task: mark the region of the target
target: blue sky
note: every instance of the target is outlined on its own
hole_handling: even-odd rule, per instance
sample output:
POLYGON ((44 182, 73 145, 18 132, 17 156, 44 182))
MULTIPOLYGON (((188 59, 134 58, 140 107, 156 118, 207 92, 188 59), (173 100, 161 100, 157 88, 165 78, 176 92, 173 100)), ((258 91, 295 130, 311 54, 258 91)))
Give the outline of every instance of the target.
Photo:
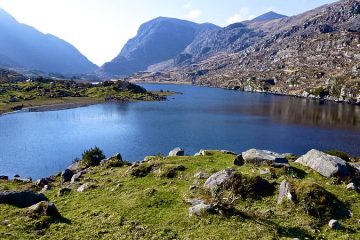
POLYGON ((142 23, 159 16, 181 18, 201 23, 210 22, 221 26, 225 26, 231 23, 249 19, 271 10, 286 15, 295 15, 322 5, 334 2, 334 0, 0 0, 0 7, 7 11, 19 21, 32 26, 45 33, 51 33, 71 43, 92 61, 99 65, 115 57, 129 38, 135 36, 137 29, 142 23))

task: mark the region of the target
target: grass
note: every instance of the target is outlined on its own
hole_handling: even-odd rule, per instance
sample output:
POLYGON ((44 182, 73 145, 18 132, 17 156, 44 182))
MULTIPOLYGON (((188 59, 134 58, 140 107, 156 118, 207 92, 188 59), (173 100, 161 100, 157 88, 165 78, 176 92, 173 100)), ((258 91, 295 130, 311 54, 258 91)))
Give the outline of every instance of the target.
MULTIPOLYGON (((197 184, 200 189, 206 179, 195 179, 194 175, 201 170, 210 174, 231 167, 245 176, 252 177, 258 176, 261 168, 253 165, 246 165, 239 167, 233 165, 235 156, 225 154, 218 152, 214 152, 210 155, 193 157, 158 157, 150 161, 165 169, 176 169, 180 166, 185 166, 170 178, 156 172, 148 174, 144 177, 134 177, 129 174, 129 167, 113 168, 93 167, 86 173, 82 183, 88 183, 96 187, 80 194, 76 190, 79 185, 74 185, 70 193, 61 197, 56 196, 60 186, 59 176, 52 190, 46 192, 46 196, 56 205, 64 219, 50 222, 46 219, 32 219, 26 215, 26 210, 6 205, 0 205, 0 221, 9 220, 11 226, 0 225, 0 239, 290 239, 294 238, 341 239, 360 239, 360 226, 356 219, 360 218, 360 203, 357 192, 348 191, 345 184, 336 184, 303 166, 291 162, 292 171, 281 171, 272 168, 272 174, 261 176, 277 187, 283 179, 287 179, 312 183, 316 183, 338 198, 343 203, 350 207, 354 217, 340 219, 343 229, 337 231, 329 229, 327 223, 310 216, 298 205, 277 205, 277 190, 271 195, 260 198, 252 198, 240 199, 235 202, 235 207, 242 214, 235 216, 224 216, 213 214, 209 214, 203 217, 189 217, 188 212, 189 205, 183 201, 187 198, 199 196, 202 191, 190 191, 189 187, 197 184), (297 171, 303 174, 292 174, 297 171)), ((15 190, 31 188, 30 185, 3 181, 0 185, 0 190, 15 190)))
POLYGON ((148 92, 137 85, 124 82, 112 83, 93 85, 85 82, 65 81, 59 81, 41 80, 43 81, 25 82, 0 83, 0 114, 24 108, 63 104, 77 104, 84 105, 107 101, 147 101, 164 100, 167 96, 173 94, 170 92, 148 92))

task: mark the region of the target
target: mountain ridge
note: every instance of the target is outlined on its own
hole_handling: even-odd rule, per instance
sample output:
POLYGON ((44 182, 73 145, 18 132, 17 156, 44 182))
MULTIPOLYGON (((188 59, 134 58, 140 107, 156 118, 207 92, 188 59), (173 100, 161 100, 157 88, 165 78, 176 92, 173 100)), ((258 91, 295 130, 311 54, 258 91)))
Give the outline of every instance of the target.
POLYGON ((45 34, 37 30, 36 28, 20 23, 13 17, 4 10, 0 8, 0 56, 2 56, 0 62, 10 63, 9 65, 15 68, 19 68, 31 70, 38 70, 46 72, 52 72, 72 74, 86 73, 91 72, 97 69, 97 66, 91 62, 74 47, 69 43, 51 34, 45 34))

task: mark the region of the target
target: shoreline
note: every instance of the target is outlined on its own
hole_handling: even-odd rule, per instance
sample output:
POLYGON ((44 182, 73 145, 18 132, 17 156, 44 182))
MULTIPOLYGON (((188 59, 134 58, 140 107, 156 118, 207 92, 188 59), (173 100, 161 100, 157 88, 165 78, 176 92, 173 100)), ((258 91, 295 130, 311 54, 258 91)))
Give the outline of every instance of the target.
POLYGON ((283 96, 296 98, 312 100, 329 102, 334 103, 348 104, 351 105, 356 106, 360 106, 360 102, 356 103, 350 102, 343 100, 337 100, 329 98, 324 98, 308 96, 304 96, 288 93, 283 93, 272 91, 256 91, 258 90, 249 91, 237 89, 208 85, 195 84, 188 82, 181 82, 173 81, 169 82, 159 81, 140 81, 134 80, 136 81, 130 81, 132 82, 142 84, 148 84, 179 85, 188 85, 202 87, 214 88, 226 90, 231 91, 237 91, 247 93, 252 93, 265 94, 277 96, 283 96))

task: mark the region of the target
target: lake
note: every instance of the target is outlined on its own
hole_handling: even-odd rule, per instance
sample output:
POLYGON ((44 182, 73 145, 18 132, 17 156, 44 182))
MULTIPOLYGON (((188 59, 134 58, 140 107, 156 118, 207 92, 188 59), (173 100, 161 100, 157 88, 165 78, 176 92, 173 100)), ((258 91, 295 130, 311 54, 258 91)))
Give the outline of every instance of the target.
POLYGON ((185 149, 186 154, 193 154, 202 149, 225 149, 239 152, 252 148, 266 149, 283 153, 287 152, 302 154, 313 148, 321 150, 340 149, 354 155, 360 155, 360 107, 345 104, 320 102, 313 100, 253 93, 184 85, 171 85, 143 84, 148 90, 170 90, 184 93, 169 97, 169 101, 157 102, 123 103, 108 103, 73 109, 48 112, 27 112, 0 116, 0 175, 12 176, 18 174, 23 177, 28 176, 35 178, 48 176, 64 169, 85 150, 96 145, 103 149, 107 156, 120 152, 124 159, 132 161, 142 160, 146 156, 161 153, 165 155, 172 149, 179 146, 185 149))

